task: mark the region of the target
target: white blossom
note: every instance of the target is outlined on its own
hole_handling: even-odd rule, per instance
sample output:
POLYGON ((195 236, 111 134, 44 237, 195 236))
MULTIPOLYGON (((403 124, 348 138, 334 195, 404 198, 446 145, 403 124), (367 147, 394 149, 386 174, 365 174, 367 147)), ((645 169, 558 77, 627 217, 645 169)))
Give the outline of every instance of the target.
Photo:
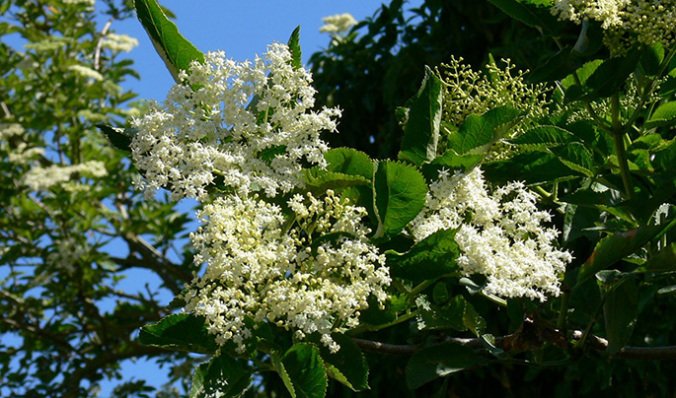
POLYGON ((551 218, 549 213, 537 209, 535 195, 517 181, 499 188, 490 193, 487 189, 480 169, 476 168, 467 174, 458 172, 452 175, 445 171, 441 172, 437 181, 431 184, 424 209, 412 223, 412 234, 417 242, 440 229, 457 229, 455 239, 461 251, 458 264, 463 275, 468 276, 480 274, 487 278, 485 289, 486 293, 502 297, 525 297, 545 301, 547 294, 557 296, 560 292, 560 275, 565 271, 565 267, 572 259, 570 253, 557 249, 555 243, 559 233, 556 229, 544 226, 551 218))
POLYGON ((325 17, 321 20, 324 22, 324 25, 320 27, 320 32, 327 33, 334 35, 342 34, 346 32, 355 25, 358 23, 351 14, 347 13, 343 13, 325 17))
POLYGON ((650 45, 658 42, 671 47, 676 41, 676 0, 555 0, 552 7, 552 13, 562 20, 569 20, 579 24, 585 19, 599 22, 606 33, 604 39, 606 43, 613 52, 621 53, 637 42, 646 45, 650 45))
POLYGON ((252 332, 248 322, 266 322, 293 332, 296 339, 303 339, 312 334, 319 334, 323 344, 334 352, 340 348, 331 338, 331 333, 342 332, 358 324, 359 311, 368 307, 367 299, 372 296, 381 304, 387 298, 384 289, 390 282, 388 269, 384 265, 384 256, 367 241, 366 235, 370 232, 359 220, 367 214, 364 208, 352 206, 329 191, 324 198, 316 198, 310 194, 305 197, 298 195, 290 200, 291 220, 286 220, 280 207, 255 198, 243 198, 233 195, 218 198, 213 203, 205 205, 199 216, 204 224, 190 237, 197 251, 196 264, 206 262, 207 267, 203 275, 194 280, 184 297, 187 303, 186 310, 205 317, 209 332, 215 335, 219 344, 233 343, 242 351, 252 332), (336 235, 336 240, 317 239, 328 234, 336 235))
POLYGON ((102 47, 111 49, 111 50, 119 52, 129 52, 139 44, 137 39, 127 35, 122 34, 108 33, 101 41, 102 47))
POLYGON ((69 166, 52 165, 47 167, 36 166, 30 169, 23 177, 23 183, 33 190, 44 190, 56 185, 60 184, 69 180, 74 173, 78 173, 83 176, 93 178, 107 176, 107 171, 103 162, 99 161, 88 161, 83 163, 69 166))
POLYGON ((68 67, 68 69, 83 77, 88 78, 99 81, 103 80, 103 76, 98 72, 88 67, 81 65, 72 65, 68 67))
POLYGON ((323 109, 317 112, 313 111, 315 90, 311 86, 311 75, 302 68, 294 68, 291 64, 291 53, 286 45, 274 44, 268 47, 265 59, 257 58, 252 62, 236 62, 226 58, 223 52, 214 52, 206 54, 204 63, 193 63, 189 72, 180 74, 181 82, 172 88, 163 106, 156 104, 150 112, 133 120, 133 125, 139 130, 132 143, 132 153, 135 164, 145 175, 145 188, 151 191, 164 186, 170 189, 175 198, 188 197, 204 198, 206 187, 217 182, 245 197, 250 192, 265 192, 269 197, 288 192, 302 185, 301 163, 325 166, 323 154, 329 147, 318 137, 322 131, 336 131, 336 118, 341 113, 336 109, 323 109))

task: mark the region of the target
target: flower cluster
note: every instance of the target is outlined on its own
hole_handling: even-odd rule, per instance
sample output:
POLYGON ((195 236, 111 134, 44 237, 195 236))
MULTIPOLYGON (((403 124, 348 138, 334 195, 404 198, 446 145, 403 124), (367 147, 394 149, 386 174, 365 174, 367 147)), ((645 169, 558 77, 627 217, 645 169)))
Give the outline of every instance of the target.
POLYGON ((557 296, 559 292, 559 278, 572 258, 570 253, 556 249, 554 245, 558 234, 556 229, 543 226, 550 221, 549 213, 536 209, 536 196, 521 183, 515 182, 499 188, 489 194, 479 167, 466 174, 442 171, 437 181, 431 184, 425 208, 412 223, 412 235, 418 241, 441 229, 458 229, 455 238, 462 252, 458 262, 462 273, 467 276, 477 274, 484 275, 487 279, 485 289, 486 293, 506 298, 523 297, 545 301, 547 294, 557 296))
POLYGON ((553 14, 558 16, 562 20, 568 20, 578 23, 585 19, 599 22, 606 33, 605 42, 614 53, 621 53, 636 43, 647 45, 661 43, 667 46, 673 45, 676 40, 676 30, 674 22, 676 18, 676 1, 672 0, 655 1, 651 0, 555 0, 552 9, 553 14))
POLYGON ((500 106, 510 106, 526 113, 526 119, 539 117, 545 114, 548 105, 547 94, 549 90, 545 84, 527 84, 524 77, 525 71, 514 71, 515 66, 508 60, 501 60, 505 65, 503 69, 494 63, 486 64, 486 73, 475 71, 470 65, 463 63, 463 58, 452 57, 450 62, 442 65, 438 72, 444 84, 444 119, 456 126, 460 125, 469 114, 481 114, 493 108, 500 106))
POLYGON ((357 22, 351 14, 346 13, 328 16, 323 18, 324 25, 320 27, 320 32, 327 33, 333 36, 343 34, 349 31, 357 22))
POLYGON ((323 155, 328 146, 319 138, 322 131, 336 131, 336 119, 340 113, 337 109, 325 108, 317 112, 313 111, 315 90, 311 86, 311 76, 306 70, 292 66, 290 49, 285 45, 275 43, 269 47, 264 59, 256 58, 254 62, 236 62, 226 58, 223 52, 213 52, 206 54, 204 63, 193 62, 188 73, 182 72, 179 83, 172 88, 163 106, 155 104, 151 112, 133 120, 132 124, 138 131, 131 145, 134 162, 144 175, 144 186, 151 192, 160 187, 171 189, 174 198, 189 197, 204 198, 207 186, 217 183, 245 196, 252 192, 263 192, 271 198, 281 192, 286 193, 302 185, 301 174, 301 163, 323 166, 325 162, 323 155))
POLYGON ((359 311, 368 307, 367 299, 372 295, 381 304, 386 298, 385 288, 390 282, 388 270, 384 265, 384 257, 367 239, 368 229, 359 222, 366 214, 365 208, 355 207, 328 190, 324 198, 296 195, 288 203, 290 218, 286 221, 282 208, 256 198, 243 198, 236 195, 228 195, 206 205, 199 215, 204 225, 190 237, 197 251, 196 262, 207 262, 205 274, 195 279, 185 294, 186 310, 205 317, 209 332, 215 335, 219 344, 234 343, 239 350, 244 350, 247 340, 252 334, 251 323, 267 322, 294 332, 295 338, 302 339, 311 334, 318 334, 322 343, 334 352, 340 348, 329 335, 334 332, 342 332, 358 324, 359 311))
POLYGON ((139 44, 137 39, 127 35, 122 34, 108 33, 101 41, 102 47, 111 49, 112 51, 121 52, 129 52, 139 44))
POLYGON ((93 178, 107 176, 107 171, 103 162, 97 161, 88 161, 83 163, 69 166, 52 165, 47 167, 36 166, 30 169, 24 176, 23 183, 33 190, 44 190, 67 181, 76 173, 86 177, 93 178))

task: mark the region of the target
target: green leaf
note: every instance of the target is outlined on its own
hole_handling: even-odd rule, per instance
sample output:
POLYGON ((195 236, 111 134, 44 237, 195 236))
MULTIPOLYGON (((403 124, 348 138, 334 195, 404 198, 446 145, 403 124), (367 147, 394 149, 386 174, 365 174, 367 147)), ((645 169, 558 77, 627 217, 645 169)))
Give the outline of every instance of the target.
POLYGON ((297 26, 292 33, 288 41, 288 46, 292 56, 292 60, 291 65, 296 69, 301 69, 303 65, 302 64, 302 55, 300 43, 300 26, 297 26))
POLYGON ((554 146, 563 145, 578 141, 577 137, 571 132, 557 126, 541 125, 526 131, 508 142, 512 144, 519 145, 537 145, 554 146))
POLYGON ((407 121, 404 127, 401 150, 398 155, 399 159, 409 161, 417 165, 430 161, 436 157, 442 110, 442 82, 429 67, 425 67, 425 76, 418 92, 410 101, 410 108, 407 121))
POLYGON ((657 108, 646 122, 645 125, 646 128, 650 128, 664 126, 673 126, 676 122, 676 101, 670 101, 672 102, 663 103, 657 108))
POLYGON ((335 353, 331 353, 324 345, 320 345, 321 356, 327 369, 328 376, 346 386, 354 391, 360 391, 368 389, 368 375, 369 371, 366 359, 362 351, 350 337, 342 334, 333 334, 332 337, 336 343, 340 346, 340 350, 335 353))
POLYGON ((669 224, 656 226, 646 226, 620 233, 611 234, 600 240, 592 253, 582 266, 578 275, 578 284, 582 282, 596 273, 616 263, 625 257, 635 252, 653 239, 657 238, 665 233, 672 228, 676 224, 676 220, 672 220, 669 224))
POLYGON ((481 115, 471 115, 467 116, 464 122, 457 132, 450 135, 449 140, 449 148, 453 149, 459 154, 464 154, 470 151, 478 148, 480 152, 485 152, 483 149, 487 147, 503 136, 508 131, 519 121, 520 111, 510 107, 502 106, 488 111, 481 115))
POLYGON ((218 349, 213 337, 209 334, 205 326, 205 319, 195 315, 184 313, 168 315, 155 323, 151 323, 141 327, 139 337, 140 343, 145 345, 161 347, 174 350, 203 353, 212 353, 218 349))
POLYGON ((401 254, 391 251, 386 252, 387 258, 387 263, 389 264, 391 275, 395 277, 402 278, 418 282, 428 279, 435 279, 447 274, 457 271, 458 266, 455 260, 460 254, 460 250, 454 239, 456 229, 445 229, 435 232, 413 246, 408 252, 401 254))
POLYGON ((378 226, 375 236, 394 235, 398 234, 410 221, 414 219, 424 206, 426 198, 427 188, 424 177, 415 167, 394 161, 384 161, 377 163, 373 179, 373 193, 374 207, 378 221, 378 226))
POLYGON ((586 85, 592 90, 588 97, 589 99, 608 97, 616 93, 626 81, 629 76, 634 70, 638 61, 638 56, 633 53, 623 57, 616 57, 605 60, 602 64, 598 66, 587 80, 586 85))
POLYGON ((551 149, 556 154, 559 160, 567 167, 587 177, 594 177, 595 175, 593 170, 594 166, 593 156, 589 149, 584 144, 577 142, 573 142, 566 145, 551 149))
POLYGON ((646 46, 642 49, 640 63, 641 66, 647 75, 651 75, 652 76, 657 75, 660 71, 660 66, 664 58, 665 54, 665 50, 661 43, 656 43, 650 46, 646 46))
POLYGON ((126 152, 131 152, 131 148, 130 148, 133 138, 136 133, 136 130, 132 128, 125 129, 111 126, 104 124, 97 124, 96 127, 100 129, 106 136, 112 145, 116 148, 126 152))
POLYGON ((316 167, 312 168, 303 170, 304 177, 306 188, 310 191, 317 194, 322 194, 331 189, 336 190, 356 186, 369 186, 370 180, 359 175, 353 175, 330 171, 316 167))
POLYGON ((327 161, 327 170, 354 176, 361 176, 371 181, 373 175, 374 163, 366 153, 350 148, 332 148, 323 155, 327 161))
POLYGON ((406 380, 407 384, 410 389, 416 389, 429 382, 441 377, 472 367, 478 366, 483 364, 486 361, 471 349, 464 346, 452 343, 445 343, 439 345, 427 347, 413 354, 406 367, 406 380))
POLYGON ((252 373, 245 362, 222 354, 199 366, 195 371, 193 375, 191 388, 189 398, 204 398, 217 396, 225 398, 232 398, 241 397, 250 386, 252 373))
POLYGON ((190 42, 183 36, 179 32, 177 27, 166 15, 159 4, 156 0, 135 0, 134 2, 138 18, 149 36, 156 50, 165 63, 175 81, 179 82, 178 75, 181 70, 188 71, 192 62, 204 62, 204 55, 190 42))
MULTIPOLYGON (((490 0, 490 2, 512 18, 517 20, 529 26, 539 28, 551 32, 558 22, 548 11, 546 8, 535 7, 515 0, 490 0)), ((547 0, 540 0, 539 2, 545 3, 547 0)))
POLYGON ((326 369, 318 348, 311 344, 303 343, 299 343, 292 346, 285 354, 281 361, 285 376, 281 376, 290 393, 293 398, 321 398, 325 396, 328 383, 326 369), (287 385, 287 380, 291 385, 287 385))
POLYGON ((607 353, 612 355, 616 353, 627 344, 632 334, 638 313, 639 307, 638 305, 639 297, 638 287, 633 277, 626 277, 619 282, 612 284, 614 285, 611 289, 605 296, 603 308, 608 344, 607 353))
POLYGON ((482 167, 488 179, 496 183, 504 183, 516 180, 524 181, 528 184, 532 184, 542 182, 548 182, 555 179, 568 177, 574 174, 571 169, 563 165, 559 159, 553 154, 545 152, 530 152, 515 156, 508 160, 486 163, 482 167))
POLYGON ((676 243, 672 243, 665 247, 647 261, 643 266, 647 271, 652 272, 671 272, 676 271, 676 243))

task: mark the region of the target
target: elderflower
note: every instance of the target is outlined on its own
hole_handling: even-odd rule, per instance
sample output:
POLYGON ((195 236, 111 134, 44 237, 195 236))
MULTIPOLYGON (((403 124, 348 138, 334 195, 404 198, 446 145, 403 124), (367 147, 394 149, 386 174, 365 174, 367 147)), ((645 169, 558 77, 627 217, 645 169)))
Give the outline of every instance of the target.
POLYGON ((99 81, 103 80, 103 76, 98 72, 88 67, 81 65, 70 65, 68 69, 83 77, 88 78, 99 81))
POLYGON ((604 41, 612 52, 621 54, 636 43, 647 45, 658 43, 670 46, 676 42, 675 28, 676 12, 676 0, 555 0, 552 9, 552 13, 561 19, 579 23, 586 19, 599 22, 605 33, 604 41))
POLYGON ((95 0, 61 0, 63 4, 70 5, 83 5, 89 7, 93 7, 95 4, 95 0))
POLYGON ((244 350, 248 338, 252 336, 251 322, 257 323, 266 322, 293 332, 296 339, 303 339, 312 334, 319 334, 322 343, 334 352, 340 348, 331 337, 331 333, 344 331, 358 325, 359 311, 368 307, 367 299, 372 296, 381 304, 386 298, 385 288, 390 282, 388 269, 384 265, 384 257, 367 239, 368 229, 360 221, 366 214, 366 209, 352 205, 329 190, 324 198, 297 195, 290 199, 288 204, 292 214, 290 220, 286 220, 280 207, 254 197, 224 196, 206 205, 198 215, 203 224, 190 238, 197 251, 195 262, 207 264, 204 275, 195 279, 185 294, 186 310, 205 317, 209 332, 215 335, 218 344, 234 343, 239 350, 244 350), (326 236, 334 236, 334 239, 320 239, 326 236))
POLYGON ((467 174, 457 172, 452 175, 447 171, 441 171, 438 180, 431 184, 425 208, 412 223, 412 234, 416 242, 441 229, 457 229, 455 239, 462 253, 457 261, 463 276, 484 275, 486 279, 485 293, 507 298, 524 297, 545 301, 548 294, 556 296, 560 293, 559 278, 572 258, 569 252, 556 249, 554 245, 559 233, 555 228, 547 228, 543 225, 551 220, 549 213, 537 209, 535 196, 522 183, 514 182, 488 193, 480 168, 476 168, 467 174))
POLYGON ((108 33, 101 41, 102 47, 111 49, 112 51, 123 52, 129 52, 138 45, 138 40, 130 36, 122 34, 108 33))
POLYGON ((78 173, 86 177, 93 178, 107 176, 107 171, 103 162, 97 161, 88 161, 83 163, 69 166, 52 165, 48 167, 32 167, 24 176, 23 183, 33 190, 44 190, 67 181, 71 178, 73 174, 78 173))
POLYGON ((170 189, 174 198, 189 197, 203 198, 206 194, 206 187, 215 183, 231 188, 244 197, 250 192, 262 192, 271 197, 281 192, 286 193, 302 185, 301 171, 303 163, 325 167, 323 153, 329 148, 319 137, 322 131, 335 132, 339 110, 334 108, 313 111, 315 90, 311 86, 311 76, 305 69, 292 67, 290 50, 286 45, 274 44, 269 46, 264 59, 256 58, 254 62, 236 62, 226 58, 223 52, 213 52, 206 54, 204 63, 192 63, 189 73, 180 73, 180 82, 172 88, 163 106, 156 104, 145 115, 133 119, 132 124, 138 131, 131 146, 134 163, 144 174, 144 186, 150 192, 164 186, 170 189))
POLYGON ((450 63, 441 65, 437 72, 442 80, 444 88, 444 119, 456 126, 460 125, 469 114, 481 114, 493 108, 500 106, 510 106, 526 113, 525 119, 533 119, 546 114, 548 104, 547 95, 549 88, 544 84, 527 84, 524 77, 526 71, 514 71, 515 67, 509 59, 503 59, 504 69, 492 62, 486 65, 486 73, 475 71, 460 58, 451 57, 450 63))
POLYGON ((320 32, 324 33, 328 33, 333 36, 343 34, 348 31, 355 25, 358 23, 350 13, 345 13, 328 16, 323 18, 324 25, 320 27, 320 32))

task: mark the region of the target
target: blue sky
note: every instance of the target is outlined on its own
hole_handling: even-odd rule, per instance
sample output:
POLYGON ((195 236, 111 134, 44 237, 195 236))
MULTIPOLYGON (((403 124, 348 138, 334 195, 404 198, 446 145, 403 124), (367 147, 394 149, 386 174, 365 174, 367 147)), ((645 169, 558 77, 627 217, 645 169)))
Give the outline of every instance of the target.
MULTIPOLYGON (((221 0, 165 0, 160 2, 175 13, 180 31, 202 51, 224 50, 227 56, 239 60, 252 59, 255 55, 264 53, 267 45, 273 42, 286 42, 296 26, 301 25, 301 43, 305 63, 311 53, 326 47, 329 42, 329 35, 318 32, 324 16, 348 12, 358 20, 371 16, 380 5, 381 1, 355 0, 253 0, 243 1, 221 0)), ((113 29, 120 33, 128 34, 139 39, 140 44, 130 55, 141 74, 142 79, 130 81, 126 86, 139 93, 140 98, 162 100, 173 82, 142 28, 135 18, 113 25, 113 29)))
MULTIPOLYGON (((254 0, 242 1, 220 0, 165 0, 160 2, 175 13, 180 31, 202 51, 224 50, 228 57, 238 60, 251 59, 256 55, 265 52, 267 45, 273 42, 285 42, 296 26, 301 25, 301 42, 304 63, 314 51, 327 47, 330 37, 319 32, 323 16, 349 12, 358 20, 372 15, 380 5, 381 1, 357 0, 254 0)), ((113 31, 139 38, 139 46, 129 54, 141 76, 140 80, 130 80, 124 86, 138 93, 140 99, 162 100, 173 83, 171 76, 156 53, 139 22, 135 19, 113 24, 113 31)), ((154 361, 124 361, 122 374, 125 379, 145 379, 150 385, 159 386, 166 382, 165 370, 159 370, 154 361)), ((123 287, 130 290, 143 289, 146 283, 156 284, 157 280, 149 280, 153 275, 141 272, 129 273, 123 287)), ((102 384, 101 397, 108 397, 114 384, 108 381, 102 384)), ((179 207, 186 210, 191 206, 187 204, 179 207)))

